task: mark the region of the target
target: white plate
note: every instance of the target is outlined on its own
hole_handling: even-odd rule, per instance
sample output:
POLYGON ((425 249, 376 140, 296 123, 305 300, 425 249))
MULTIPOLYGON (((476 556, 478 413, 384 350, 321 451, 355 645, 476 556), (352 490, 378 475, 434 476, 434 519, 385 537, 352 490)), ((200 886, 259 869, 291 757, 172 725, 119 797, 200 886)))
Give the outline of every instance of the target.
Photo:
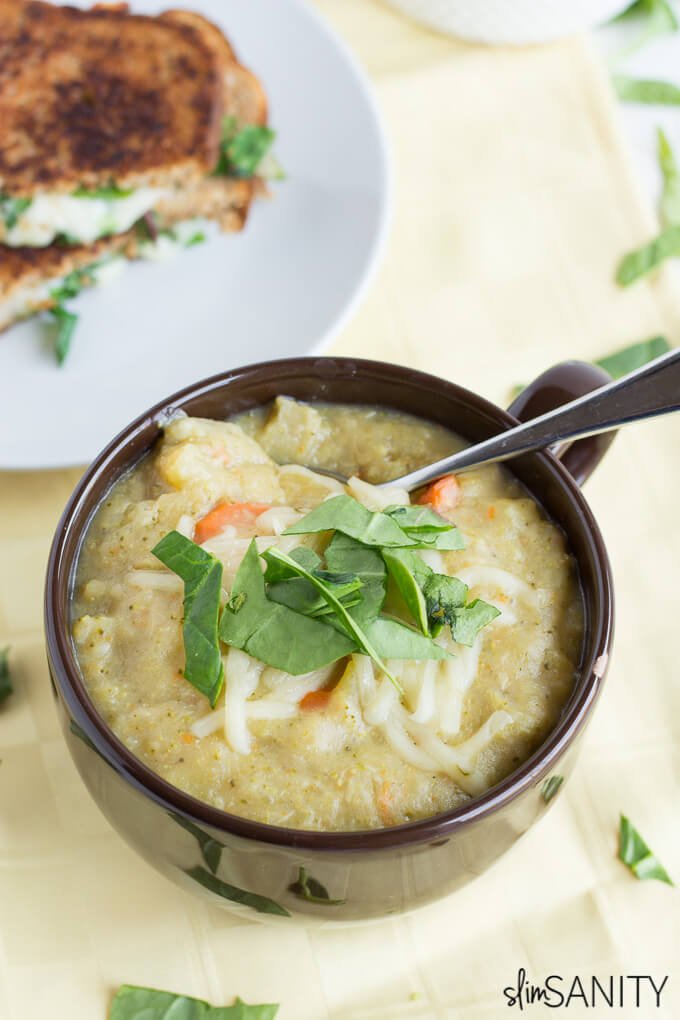
MULTIPOLYGON (((151 404, 192 381, 246 363, 322 350, 344 323, 371 277, 384 241, 389 201, 389 168, 385 138, 368 83, 348 49, 302 0, 183 0, 175 6, 195 8, 225 29, 244 64, 257 72, 270 100, 270 122, 277 132, 276 153, 289 178, 274 187, 274 200, 256 202, 243 234, 224 236, 180 253, 171 263, 132 263, 117 279, 81 295, 73 304, 81 317, 67 363, 59 369, 45 340, 49 327, 35 319, 0 335, 0 468, 44 468, 87 463, 121 427, 151 404)), ((136 13, 156 12, 171 5, 165 0, 139 0, 132 5, 136 13)))

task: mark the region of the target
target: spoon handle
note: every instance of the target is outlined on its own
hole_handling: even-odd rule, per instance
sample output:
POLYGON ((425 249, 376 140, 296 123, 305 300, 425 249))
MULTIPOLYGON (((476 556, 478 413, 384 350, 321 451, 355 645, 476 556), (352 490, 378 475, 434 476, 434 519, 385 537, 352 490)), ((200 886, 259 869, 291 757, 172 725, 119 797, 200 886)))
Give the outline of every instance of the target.
POLYGON ((506 460, 522 453, 605 432, 639 420, 680 410, 680 348, 665 354, 623 377, 554 410, 388 483, 412 490, 449 473, 459 472, 488 463, 506 460))

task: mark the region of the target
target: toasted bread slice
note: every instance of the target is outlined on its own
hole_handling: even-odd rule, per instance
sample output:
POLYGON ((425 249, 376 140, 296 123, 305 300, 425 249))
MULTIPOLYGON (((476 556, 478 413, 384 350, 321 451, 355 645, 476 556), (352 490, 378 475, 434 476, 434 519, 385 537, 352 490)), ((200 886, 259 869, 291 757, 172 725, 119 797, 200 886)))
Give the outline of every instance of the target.
POLYGON ((1 0, 0 15, 0 190, 13 197, 30 197, 37 193, 70 193, 79 187, 94 189, 114 183, 121 188, 180 186, 209 174, 217 162, 224 107, 224 81, 231 50, 207 41, 208 29, 190 24, 191 19, 137 16, 116 8, 84 10, 32 0, 1 0))

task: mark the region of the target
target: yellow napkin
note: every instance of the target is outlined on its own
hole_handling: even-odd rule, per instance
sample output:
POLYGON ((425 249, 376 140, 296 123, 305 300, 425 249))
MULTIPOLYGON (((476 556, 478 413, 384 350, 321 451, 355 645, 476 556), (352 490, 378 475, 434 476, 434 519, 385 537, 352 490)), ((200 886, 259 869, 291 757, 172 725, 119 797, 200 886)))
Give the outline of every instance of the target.
MULTIPOLYGON (((655 882, 637 882, 615 858, 618 811, 627 812, 676 879, 680 882, 680 825, 677 808, 680 707, 675 636, 680 572, 678 422, 666 421, 636 427, 620 436, 587 490, 612 555, 618 594, 618 635, 607 686, 569 787, 545 820, 487 874, 451 898, 409 917, 349 930, 283 930, 237 919, 192 899, 155 873, 114 834, 88 796, 67 755, 54 714, 42 647, 41 590, 50 537, 78 471, 0 475, 0 646, 10 643, 16 692, 0 711, 0 1014, 1 1020, 103 1020, 111 990, 124 981, 168 988, 222 1002, 281 1001, 280 1020, 445 1020, 507 1016, 502 988, 515 984, 520 967, 538 984, 550 973, 585 979, 632 974, 670 975, 657 1011, 647 990, 638 1011, 629 981, 621 1017, 679 1017, 680 902, 677 891, 655 882)), ((368 0, 319 0, 318 5, 352 45, 371 75, 388 128, 396 170, 396 212, 384 264, 360 310, 333 350, 385 358, 448 376, 502 403, 509 387, 565 357, 591 358, 656 333, 677 337, 680 309, 667 272, 622 292, 611 280, 618 257, 653 233, 654 220, 638 196, 624 155, 606 79, 584 39, 536 49, 505 50, 466 46, 434 36, 368 0)), ((594 1015, 575 1000, 569 1018, 594 1015)), ((548 1011, 534 1005, 526 1015, 544 1017, 548 1011)))

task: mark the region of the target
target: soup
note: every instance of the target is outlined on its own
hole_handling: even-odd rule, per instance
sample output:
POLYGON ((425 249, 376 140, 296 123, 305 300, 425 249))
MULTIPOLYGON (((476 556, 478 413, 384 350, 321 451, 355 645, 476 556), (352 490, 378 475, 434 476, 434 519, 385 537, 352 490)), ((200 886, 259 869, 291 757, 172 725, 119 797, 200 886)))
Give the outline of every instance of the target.
POLYGON ((91 521, 79 557, 73 603, 73 638, 85 683, 98 712, 130 751, 165 780, 201 801, 236 815, 291 828, 346 832, 397 825, 451 810, 495 785, 537 749, 554 726, 573 686, 581 647, 583 612, 575 565, 560 531, 503 467, 491 466, 437 482, 415 500, 402 490, 375 486, 462 447, 460 439, 442 427, 395 411, 359 406, 310 404, 279 397, 272 405, 223 422, 183 417, 168 424, 153 451, 113 487, 91 521), (348 486, 300 465, 313 465, 353 476, 348 486))

